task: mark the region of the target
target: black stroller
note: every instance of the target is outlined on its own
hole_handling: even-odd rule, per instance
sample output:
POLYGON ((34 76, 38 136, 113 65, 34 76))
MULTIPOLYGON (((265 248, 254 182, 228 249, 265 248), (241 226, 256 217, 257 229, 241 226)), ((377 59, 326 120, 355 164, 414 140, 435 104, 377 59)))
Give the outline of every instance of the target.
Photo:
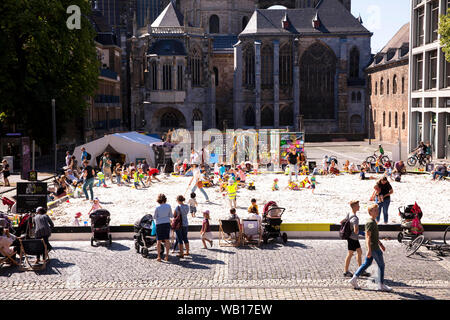
POLYGON ((137 253, 141 253, 142 257, 147 257, 149 252, 150 247, 156 244, 156 231, 152 236, 153 217, 151 214, 147 214, 140 219, 135 222, 134 227, 134 233, 135 231, 134 240, 135 248, 137 253))
POLYGON ((113 244, 112 243, 112 238, 110 233, 110 229, 109 225, 110 221, 110 214, 108 210, 103 209, 99 209, 90 214, 92 235, 91 240, 91 246, 96 246, 93 244, 97 244, 97 242, 105 242, 109 245, 113 244))
POLYGON ((281 237, 284 244, 286 244, 288 237, 286 233, 281 234, 280 228, 282 222, 281 217, 285 210, 285 208, 278 207, 275 201, 269 201, 264 207, 262 223, 263 232, 262 235, 263 243, 267 244, 269 239, 275 239, 281 237))

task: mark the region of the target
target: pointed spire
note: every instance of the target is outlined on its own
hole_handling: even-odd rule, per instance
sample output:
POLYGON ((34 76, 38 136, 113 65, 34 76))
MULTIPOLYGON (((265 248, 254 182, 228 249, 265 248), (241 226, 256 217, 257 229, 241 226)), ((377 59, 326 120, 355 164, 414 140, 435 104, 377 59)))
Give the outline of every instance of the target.
POLYGON ((363 21, 360 14, 359 15, 357 19, 361 25, 362 23, 363 25, 363 21))
POLYGON ((289 22, 287 13, 286 11, 282 20, 282 28, 287 30, 288 28, 289 30, 289 22))
POLYGON ((315 16, 312 21, 312 24, 313 28, 318 29, 320 26, 320 20, 318 14, 318 12, 316 12, 315 16))

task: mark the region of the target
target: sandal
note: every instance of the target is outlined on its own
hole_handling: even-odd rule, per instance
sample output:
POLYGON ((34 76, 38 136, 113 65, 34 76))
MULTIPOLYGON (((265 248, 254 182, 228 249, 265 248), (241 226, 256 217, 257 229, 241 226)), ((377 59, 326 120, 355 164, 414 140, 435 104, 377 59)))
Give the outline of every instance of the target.
POLYGON ((159 262, 161 262, 161 258, 159 256, 156 260, 159 262))

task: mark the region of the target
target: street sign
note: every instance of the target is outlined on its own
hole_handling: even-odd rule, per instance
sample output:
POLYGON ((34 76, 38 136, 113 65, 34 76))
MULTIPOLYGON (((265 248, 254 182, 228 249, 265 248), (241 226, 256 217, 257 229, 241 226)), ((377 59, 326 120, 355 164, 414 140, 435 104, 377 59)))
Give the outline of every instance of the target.
POLYGON ((41 182, 17 182, 17 213, 24 213, 31 212, 35 211, 37 207, 47 208, 47 183, 41 182))

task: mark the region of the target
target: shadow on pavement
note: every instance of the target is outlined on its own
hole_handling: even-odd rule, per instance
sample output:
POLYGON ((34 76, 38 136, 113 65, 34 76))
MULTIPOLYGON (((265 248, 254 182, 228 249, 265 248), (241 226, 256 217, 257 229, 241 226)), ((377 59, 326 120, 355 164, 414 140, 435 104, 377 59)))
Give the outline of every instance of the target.
POLYGON ((129 251, 130 249, 130 248, 121 244, 116 242, 112 242, 111 246, 107 247, 109 250, 114 251, 129 251))

